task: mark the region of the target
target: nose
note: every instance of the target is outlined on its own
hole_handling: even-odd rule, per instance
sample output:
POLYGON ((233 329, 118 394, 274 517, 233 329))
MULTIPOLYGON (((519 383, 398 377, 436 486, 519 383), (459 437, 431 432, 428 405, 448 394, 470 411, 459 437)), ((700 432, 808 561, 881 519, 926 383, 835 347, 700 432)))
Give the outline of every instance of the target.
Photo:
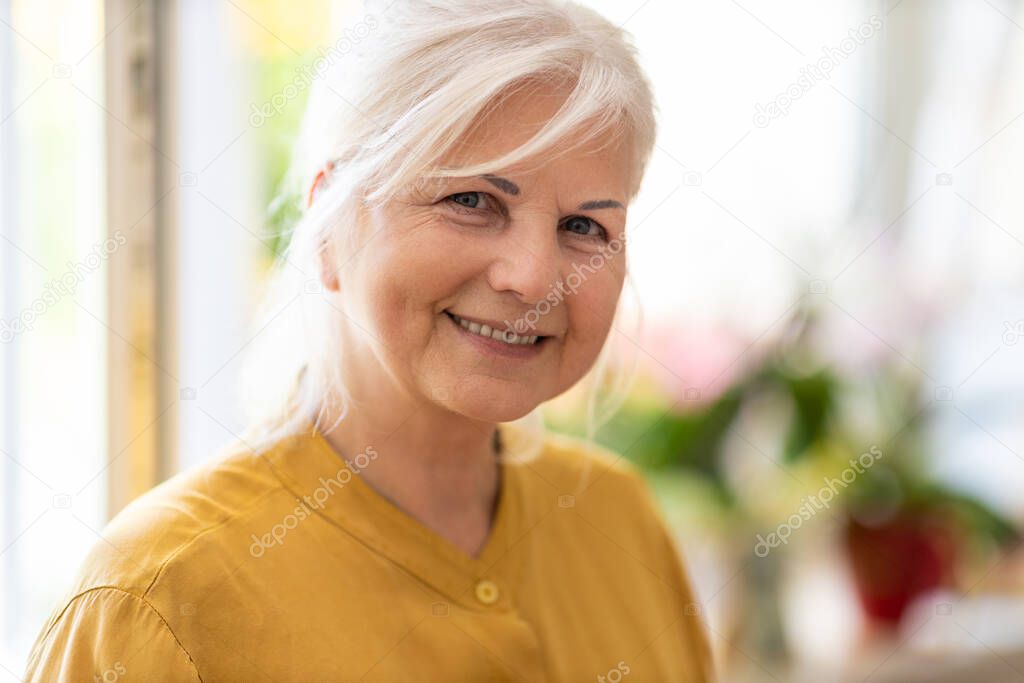
POLYGON ((561 253, 556 226, 550 217, 542 218, 536 217, 529 224, 509 225, 501 239, 495 242, 496 253, 488 273, 489 284, 495 291, 502 292, 508 291, 514 293, 521 302, 527 305, 533 305, 544 299, 559 279, 561 267, 561 253))

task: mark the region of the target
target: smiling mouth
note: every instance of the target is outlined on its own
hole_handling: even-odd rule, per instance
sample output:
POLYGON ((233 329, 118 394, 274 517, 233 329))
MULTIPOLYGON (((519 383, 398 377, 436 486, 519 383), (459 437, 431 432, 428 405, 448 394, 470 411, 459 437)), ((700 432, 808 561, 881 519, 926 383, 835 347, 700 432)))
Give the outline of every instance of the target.
POLYGON ((519 335, 508 329, 502 330, 464 319, 445 309, 444 313, 454 322, 466 331, 479 336, 502 342, 511 346, 537 346, 549 337, 541 335, 519 335))

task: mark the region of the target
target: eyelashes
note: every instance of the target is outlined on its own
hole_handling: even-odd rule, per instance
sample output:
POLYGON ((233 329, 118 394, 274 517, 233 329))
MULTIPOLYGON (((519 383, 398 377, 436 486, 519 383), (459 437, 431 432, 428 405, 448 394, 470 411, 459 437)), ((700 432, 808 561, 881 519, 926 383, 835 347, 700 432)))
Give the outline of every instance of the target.
MULTIPOLYGON (((505 216, 507 212, 499 200, 489 193, 478 191, 469 191, 450 194, 441 201, 458 213, 476 216, 482 216, 489 212, 505 216)), ((563 218, 559 223, 559 228, 584 239, 608 241, 608 232, 599 222, 587 216, 576 214, 563 218), (574 228, 582 228, 586 232, 579 232, 574 229, 568 229, 570 225, 574 228), (597 231, 593 235, 590 231, 597 231)))
POLYGON ((586 216, 578 215, 574 215, 568 217, 561 222, 559 226, 569 226, 572 222, 576 222, 576 226, 582 223, 582 227, 588 231, 587 233, 581 233, 570 230, 569 231, 582 237, 591 238, 598 238, 608 242, 608 234, 603 226, 593 219, 586 216), (596 228, 597 233, 592 235, 588 233, 591 228, 596 228))
POLYGON ((460 207, 478 210, 480 209, 480 203, 483 202, 487 208, 490 208, 491 203, 495 201, 494 198, 486 193, 477 191, 471 191, 469 192, 462 192, 453 194, 446 197, 444 201, 449 201, 454 203, 460 207))

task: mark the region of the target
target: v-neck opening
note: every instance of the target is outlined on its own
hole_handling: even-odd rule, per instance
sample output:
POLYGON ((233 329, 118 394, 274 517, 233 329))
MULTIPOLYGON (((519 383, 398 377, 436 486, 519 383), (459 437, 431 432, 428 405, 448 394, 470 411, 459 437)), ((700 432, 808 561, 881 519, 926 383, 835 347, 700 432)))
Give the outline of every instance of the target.
POLYGON ((456 558, 459 563, 468 567, 489 566, 487 560, 494 554, 493 550, 501 541, 505 531, 508 513, 511 477, 509 464, 498 458, 498 468, 499 483, 495 507, 487 537, 479 553, 475 557, 394 502, 362 478, 360 474, 352 469, 343 456, 334 449, 319 430, 314 430, 313 437, 318 447, 325 451, 327 455, 349 469, 360 495, 366 497, 380 511, 384 511, 399 524, 408 527, 429 543, 443 549, 445 553, 456 558))
POLYGON ((475 557, 396 505, 361 478, 361 466, 353 467, 329 443, 320 431, 311 426, 294 437, 289 447, 272 449, 263 455, 282 481, 299 499, 308 500, 312 493, 328 488, 334 493, 313 511, 373 551, 393 562, 423 582, 433 586, 454 601, 475 609, 506 609, 510 607, 508 585, 499 570, 501 558, 505 555, 515 535, 518 502, 515 464, 499 459, 499 490, 490 530, 480 552, 475 557), (492 581, 501 587, 498 599, 486 605, 474 599, 474 588, 483 580, 492 581))

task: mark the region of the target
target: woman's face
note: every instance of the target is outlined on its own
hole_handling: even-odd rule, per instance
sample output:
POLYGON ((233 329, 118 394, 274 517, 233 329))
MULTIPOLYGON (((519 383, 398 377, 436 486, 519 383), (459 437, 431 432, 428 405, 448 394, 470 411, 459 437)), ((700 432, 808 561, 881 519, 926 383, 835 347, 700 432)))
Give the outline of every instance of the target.
MULTIPOLYGON (((471 418, 492 422, 515 420, 574 385, 593 364, 609 331, 624 280, 626 205, 630 171, 627 151, 610 139, 601 139, 560 156, 552 154, 529 167, 511 168, 491 176, 446 180, 413 188, 382 208, 361 213, 356 255, 339 257, 338 302, 343 309, 349 371, 359 374, 357 385, 379 392, 385 386, 419 403, 428 403, 471 418), (511 330, 537 343, 512 343, 484 336, 485 325, 500 332, 511 330)), ((556 112, 560 97, 534 95, 509 99, 490 113, 444 164, 484 161, 514 148, 534 134, 556 112)))

